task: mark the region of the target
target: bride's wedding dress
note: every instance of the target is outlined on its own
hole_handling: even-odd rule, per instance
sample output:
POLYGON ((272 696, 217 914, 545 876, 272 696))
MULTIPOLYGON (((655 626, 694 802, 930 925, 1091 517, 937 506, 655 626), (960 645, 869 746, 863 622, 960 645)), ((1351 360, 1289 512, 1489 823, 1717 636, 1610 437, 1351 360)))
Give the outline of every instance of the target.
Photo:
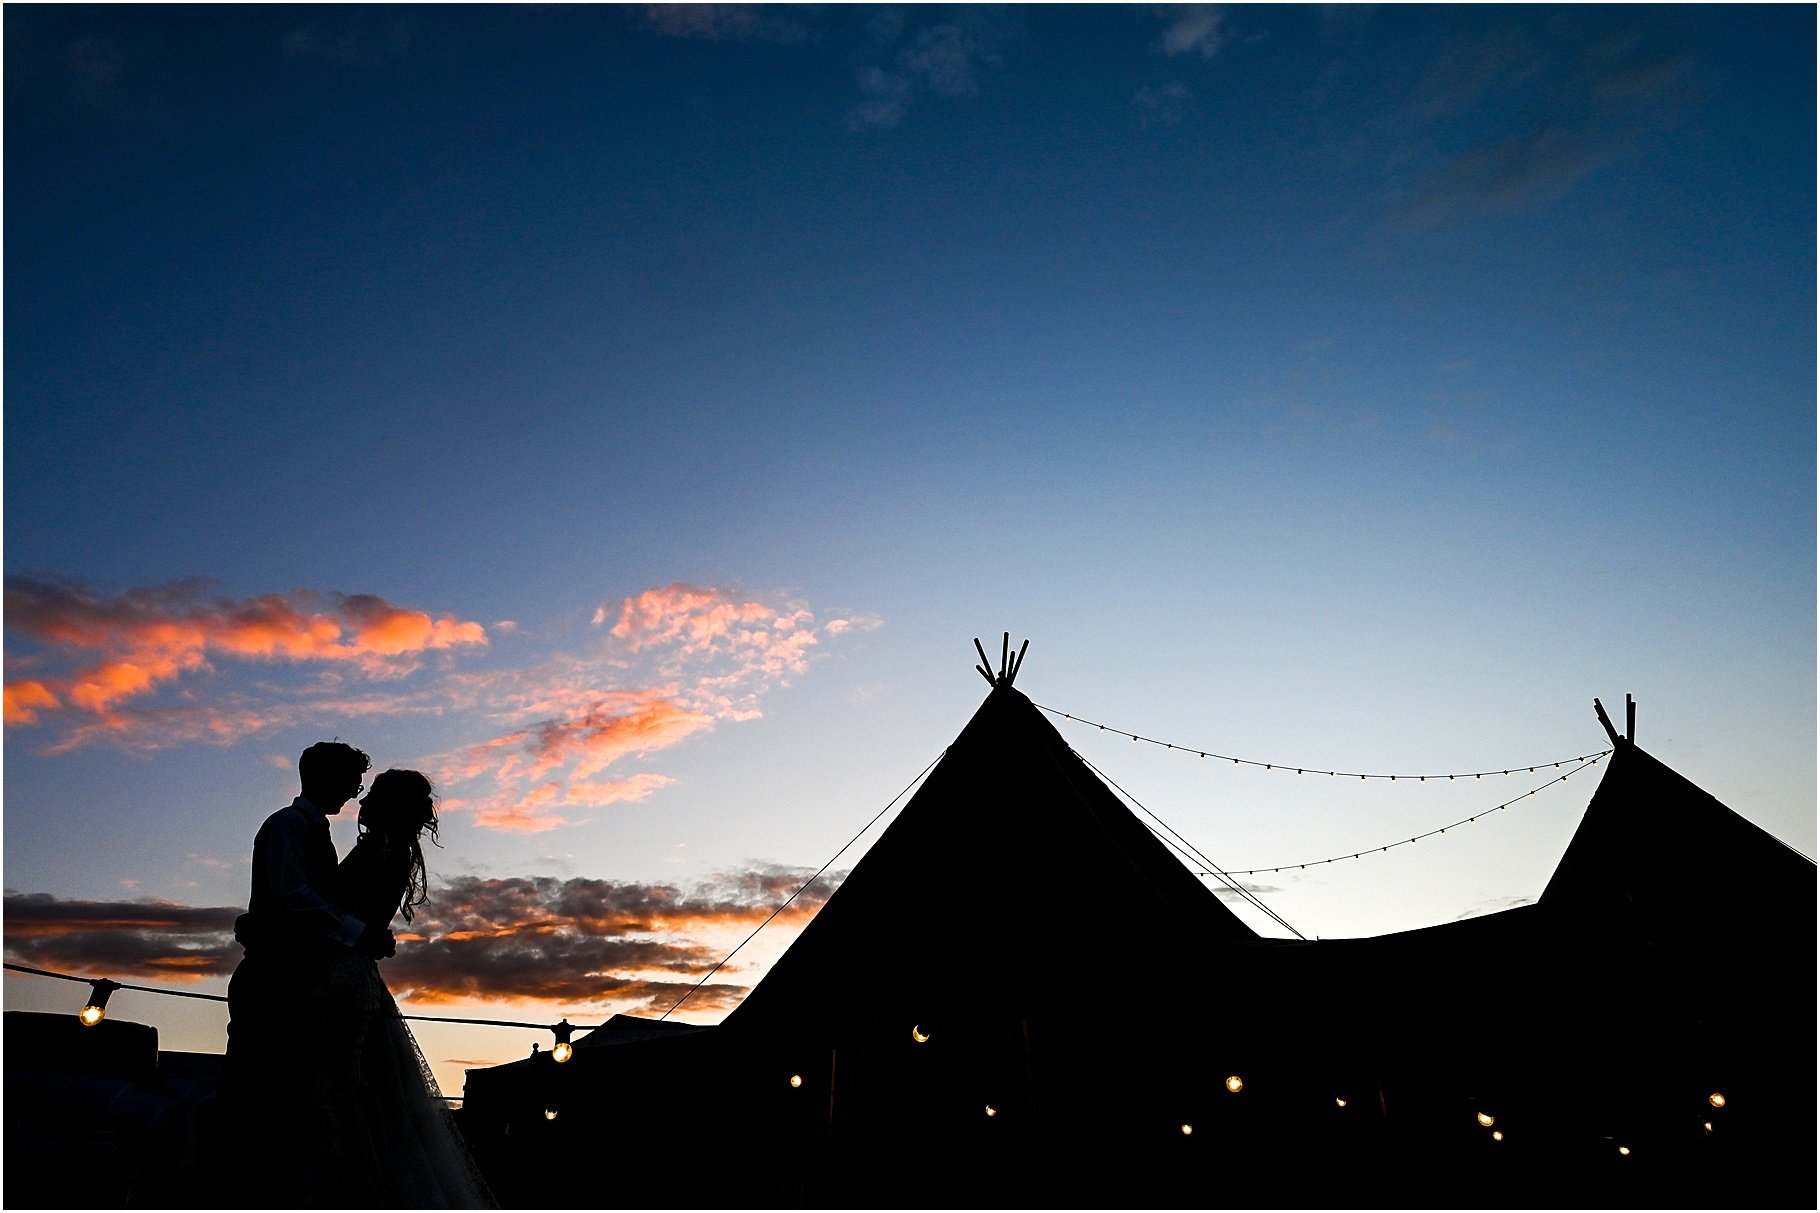
MULTIPOLYGON (((321 991, 331 1020, 325 1027, 331 1038, 315 1080, 312 1101, 323 1114, 323 1187, 337 1206, 378 1208, 475 1208, 495 1205, 431 1073, 373 960, 349 951, 330 960, 321 991)), ((337 873, 337 902, 364 922, 389 922, 404 896, 408 858, 364 837, 341 863, 337 873)))

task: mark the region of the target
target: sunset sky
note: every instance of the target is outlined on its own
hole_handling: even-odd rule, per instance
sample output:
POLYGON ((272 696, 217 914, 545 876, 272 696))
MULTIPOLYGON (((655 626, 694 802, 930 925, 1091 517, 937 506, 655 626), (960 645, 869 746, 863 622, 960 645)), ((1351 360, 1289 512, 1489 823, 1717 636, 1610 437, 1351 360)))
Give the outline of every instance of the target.
MULTIPOLYGON (((1538 895, 1597 782, 1597 767, 1447 836, 1376 851, 1542 788, 1559 770, 1452 782, 1342 780, 1196 758, 1128 735, 1290 767, 1409 774, 1501 771, 1603 751, 1591 701, 1637 696, 1641 745, 1794 848, 1815 853, 1815 12, 1810 6, 1535 7, 5 7, 5 935, 11 963, 224 993, 254 829, 295 794, 300 749, 335 736, 438 782, 445 823, 428 905, 384 971, 411 1013, 596 1023, 615 1011, 660 1014, 825 862, 844 873, 891 816, 834 858, 955 737, 983 695, 971 639, 1031 641, 1020 690, 1111 731, 1051 717, 1083 756, 1223 867, 1252 870, 1374 850, 1373 856, 1252 879, 1263 900, 1311 939, 1403 930, 1518 905, 1538 895)), ((696 1023, 723 1016, 827 892, 819 884, 676 1013, 696 1023)), ((124 992, 111 1011, 159 1027, 165 1048, 219 1051, 227 1015, 218 1004, 124 992)), ((464 1068, 524 1056, 537 1032, 420 1024, 419 1038, 451 1094, 464 1068)), ((1120 892, 1089 871, 1053 873, 1056 921, 1120 912, 1120 892)), ((8 1008, 75 1011, 81 987, 9 973, 8 1008)), ((960 900, 993 878, 958 837, 928 896, 960 900)), ((1157 1010, 1145 992, 1062 974, 1107 1011, 1157 1010)), ((1748 894, 1751 872, 1688 873, 1689 898, 1748 894)))

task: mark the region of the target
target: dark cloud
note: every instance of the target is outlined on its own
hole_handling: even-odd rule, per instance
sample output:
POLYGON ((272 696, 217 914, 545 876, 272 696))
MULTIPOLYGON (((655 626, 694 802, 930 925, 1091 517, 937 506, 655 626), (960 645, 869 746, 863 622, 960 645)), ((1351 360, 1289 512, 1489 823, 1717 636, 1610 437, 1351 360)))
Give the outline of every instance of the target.
MULTIPOLYGON (((397 955, 383 964, 384 975, 396 995, 421 1003, 532 999, 567 1004, 610 1004, 632 1011, 664 1011, 716 969, 725 947, 700 943, 703 934, 733 928, 748 931, 769 919, 811 876, 810 871, 774 864, 712 875, 696 888, 587 879, 460 877, 439 887, 411 924, 393 922, 400 939, 397 955)), ((65 900, 46 894, 7 894, 5 901, 5 941, 9 961, 73 975, 167 981, 229 976, 242 954, 231 933, 239 907, 192 907, 154 901, 116 902, 65 900)), ((688 1000, 692 1011, 725 1010, 736 1004, 749 987, 731 980, 704 983, 688 1000)), ((775 918, 782 925, 799 924, 817 910, 839 879, 838 875, 818 880, 775 918)))
POLYGON ((62 900, 46 894, 7 894, 4 903, 4 935, 8 960, 33 967, 84 975, 169 980, 228 976, 238 961, 241 949, 232 940, 233 920, 242 911, 237 907, 192 907, 154 901, 116 902, 62 900))

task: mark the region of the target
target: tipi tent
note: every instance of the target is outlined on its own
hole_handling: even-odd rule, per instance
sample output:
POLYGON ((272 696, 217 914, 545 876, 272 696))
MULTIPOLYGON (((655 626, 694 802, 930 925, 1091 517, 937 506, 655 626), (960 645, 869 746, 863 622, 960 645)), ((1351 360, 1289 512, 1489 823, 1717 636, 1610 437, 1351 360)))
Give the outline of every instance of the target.
POLYGON ((515 1204, 600 1204, 597 1170, 570 1171, 549 1160, 604 1145, 622 1157, 620 1203, 674 1201, 674 1183, 712 1157, 719 1186, 697 1204, 931 1206, 1812 1205, 1814 1198, 1814 867, 1622 738, 1561 865, 1536 904, 1450 925, 1362 940, 1262 940, 1230 913, 1097 778, 1002 670, 993 691, 912 799, 743 1004, 718 1027, 692 1030, 621 1017, 581 1040, 568 1067, 540 1058, 468 1074, 466 1124, 499 1192, 515 1204), (1153 1009, 1103 1006, 1096 995, 1107 974, 1153 978, 1153 1009), (1094 884, 1093 914, 1057 899, 1061 873, 1094 884), (1747 898, 1726 887, 1745 871, 1759 880, 1747 898))

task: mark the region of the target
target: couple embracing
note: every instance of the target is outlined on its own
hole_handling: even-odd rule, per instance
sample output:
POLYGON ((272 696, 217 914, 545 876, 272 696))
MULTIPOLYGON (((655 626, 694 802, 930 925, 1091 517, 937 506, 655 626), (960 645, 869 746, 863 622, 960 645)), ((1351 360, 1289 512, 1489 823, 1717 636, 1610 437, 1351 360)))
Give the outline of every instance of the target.
POLYGON ((246 1206, 407 1208, 486 1207, 492 1202, 432 1077, 376 965, 396 950, 389 924, 397 912, 408 922, 427 898, 422 836, 437 837, 433 787, 425 775, 409 770, 384 770, 366 787, 367 754, 337 740, 310 746, 298 761, 302 795, 267 818, 255 836, 249 910, 236 921, 236 937, 246 951, 229 984, 228 1047, 221 1088, 235 1188, 246 1206), (360 833, 354 848, 338 863, 327 820, 358 796, 360 833))

